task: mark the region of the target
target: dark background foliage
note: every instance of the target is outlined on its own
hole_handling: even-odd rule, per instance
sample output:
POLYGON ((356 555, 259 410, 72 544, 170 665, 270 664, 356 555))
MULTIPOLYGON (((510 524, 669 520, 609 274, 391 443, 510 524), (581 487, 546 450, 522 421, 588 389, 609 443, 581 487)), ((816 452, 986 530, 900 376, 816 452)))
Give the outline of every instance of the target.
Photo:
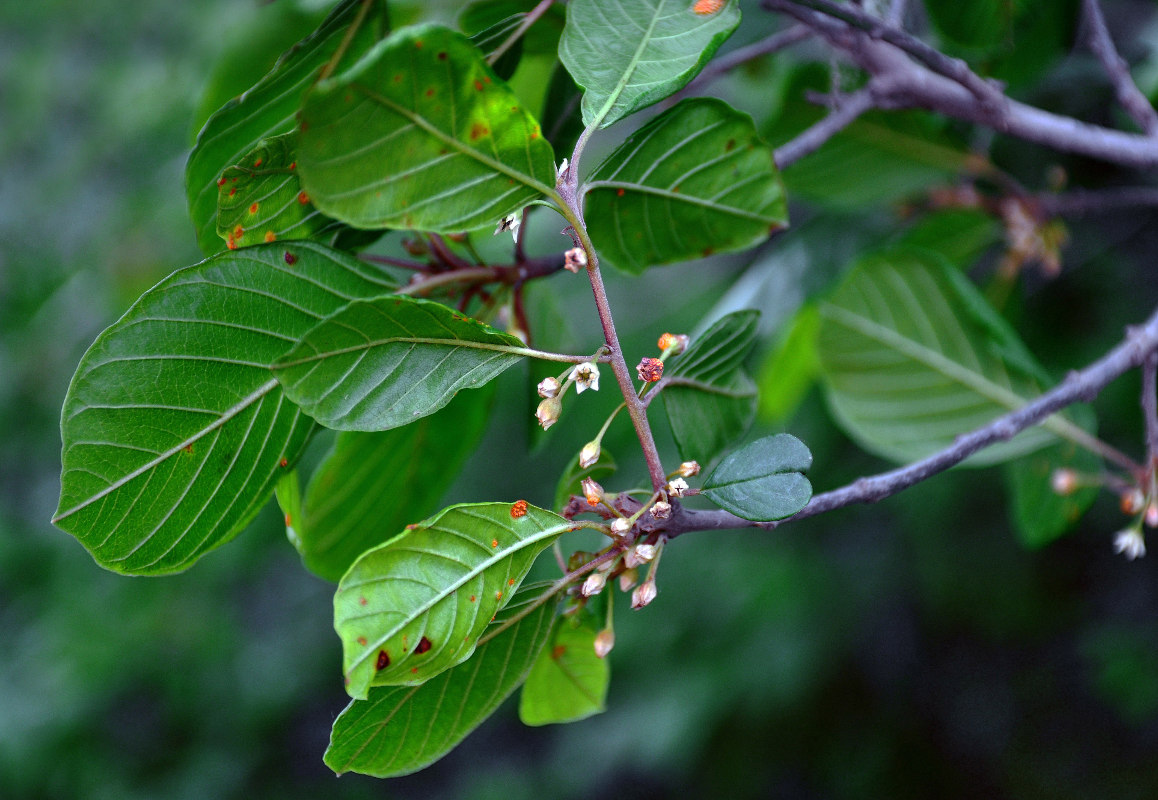
MULTIPOLYGON (((511 703, 435 768, 391 783, 330 774, 321 762, 330 724, 345 702, 328 585, 305 572, 270 508, 245 535, 178 577, 126 579, 100 570, 77 543, 48 524, 59 486, 59 408, 72 370, 88 343, 144 289, 199 256, 185 209, 182 173, 203 88, 222 53, 233 52, 232 67, 216 75, 218 101, 244 88, 237 48, 263 63, 317 22, 324 3, 285 0, 265 9, 245 0, 187 3, 60 0, 0 7, 0 795, 7 798, 504 797, 1154 797, 1158 789, 1158 563, 1113 556, 1112 535, 1126 521, 1105 495, 1070 536, 1041 550, 1019 545, 999 470, 954 471, 874 507, 845 510, 768 532, 698 533, 675 541, 664 560, 658 601, 641 613, 619 612, 608 713, 572 726, 533 730, 519 726, 511 703)), ((945 180, 943 164, 912 165, 860 148, 854 138, 802 162, 793 229, 753 254, 657 270, 609 287, 628 353, 650 353, 658 332, 693 329, 711 307, 762 306, 770 334, 802 297, 823 287, 858 249, 910 224, 900 199, 945 180), (879 169, 883 177, 855 181, 857 170, 879 169)), ((1007 288, 993 275, 1000 248, 990 246, 970 268, 1044 364, 1057 376, 1098 356, 1158 303, 1156 217, 1140 210, 1074 220, 1059 278, 1028 271, 1007 288)), ((531 376, 514 369, 500 381, 493 428, 448 499, 526 499, 549 505, 556 475, 590 433, 578 421, 541 437, 531 424, 531 376)), ((1021 98, 1083 118, 1113 121, 1106 84, 1087 55, 1068 55, 1073 31, 1028 39, 1034 58, 996 63, 1021 98)), ((790 430, 815 453, 814 485, 823 490, 887 466, 853 447, 833 426, 814 388, 793 417, 752 433, 790 430)), ((773 142, 784 141, 805 75, 778 63, 757 63, 714 89, 754 115, 773 142)), ((588 289, 565 273, 534 287, 541 340, 581 349, 598 340, 588 289)), ((1123 178, 1112 169, 999 138, 991 149, 998 164, 1036 190, 1055 165, 1086 186, 1112 185, 1123 178)), ((1138 456, 1142 448, 1136 373, 1112 385, 1097 403, 1102 436, 1138 456)), ((1106 3, 1127 57, 1158 78, 1158 22, 1149 3, 1106 3)), ((735 44, 756 39, 772 25, 759 9, 749 8, 735 44)), ((640 475, 626 424, 605 445, 640 475)), ((936 122, 933 135, 975 144, 986 136, 936 122)), ((539 220, 538 250, 557 248, 553 229, 539 220)), ((583 405, 593 428, 612 392, 583 405)), ((416 7, 399 5, 396 24, 417 15, 416 7)))

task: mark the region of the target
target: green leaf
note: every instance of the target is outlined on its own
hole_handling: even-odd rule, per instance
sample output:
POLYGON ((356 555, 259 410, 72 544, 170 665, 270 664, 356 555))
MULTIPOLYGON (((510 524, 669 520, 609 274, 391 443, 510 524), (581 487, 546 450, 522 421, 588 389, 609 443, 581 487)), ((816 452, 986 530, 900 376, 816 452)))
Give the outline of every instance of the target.
POLYGON ((303 191, 296 171, 295 152, 296 133, 291 132, 262 142, 237 164, 226 169, 219 180, 217 231, 230 249, 278 240, 311 238, 324 231, 344 226, 321 214, 303 191))
POLYGON ((526 679, 520 698, 519 717, 524 724, 533 726, 577 721, 604 712, 610 677, 609 663, 594 652, 594 644, 597 632, 589 621, 573 617, 558 618, 553 635, 547 647, 543 648, 526 679))
MULTIPOLYGON (((840 426, 868 451, 905 464, 950 446, 957 435, 973 430, 1035 398, 1049 381, 1007 324, 996 314, 966 277, 932 253, 896 252, 865 257, 848 274, 827 302, 820 304, 821 324, 818 345, 829 405, 840 426)), ((993 464, 1032 452, 1077 430, 1073 424, 1055 415, 1042 425, 1025 430, 1010 441, 986 449, 964 462, 972 466, 993 464)))
POLYGON ((991 215, 978 209, 943 209, 924 216, 896 240, 897 247, 929 250, 944 256, 949 262, 961 269, 969 268, 992 246, 1002 242, 1004 232, 1001 223, 991 215))
POLYGON ((463 35, 442 27, 425 25, 402 29, 380 43, 347 72, 320 84, 303 105, 299 165, 305 190, 322 211, 359 228, 392 227, 451 233, 486 227, 533 200, 554 194, 554 154, 535 120, 463 35))
POLYGON ((741 310, 723 317, 691 344, 686 352, 678 357, 666 371, 667 382, 661 395, 682 460, 695 460, 706 466, 724 449, 747 430, 756 411, 757 393, 755 385, 741 367, 756 340, 759 311, 741 310))
MULTIPOLYGON (((316 80, 321 69, 329 62, 362 10, 365 0, 344 0, 315 32, 287 51, 269 73, 250 89, 224 106, 211 116, 202 129, 186 166, 186 192, 199 246, 208 254, 220 251, 224 245, 217 232, 218 181, 226 168, 238 163, 264 140, 293 130, 302 97, 316 80)), ((344 54, 344 63, 351 63, 383 35, 386 27, 385 3, 372 0, 369 12, 356 28, 344 54)))
POLYGON ((581 483, 583 479, 588 478, 598 480, 614 473, 618 469, 614 459, 605 448, 601 448, 600 454, 596 461, 590 466, 585 468, 580 466, 577 455, 571 459, 556 485, 554 504, 556 511, 561 512, 568 503, 572 495, 582 496, 581 483))
POLYGON ((531 505, 518 517, 518 504, 487 503, 452 506, 361 556, 341 579, 335 598, 335 627, 342 641, 348 694, 364 700, 371 685, 416 685, 469 658, 491 618, 504 607, 538 555, 572 525, 568 520, 531 505))
MULTIPOLYGON (((1053 490, 1050 480, 1056 470, 1064 468, 1086 475, 1099 475, 1103 467, 1100 457, 1070 442, 1059 442, 1008 464, 1005 469, 1005 476, 1012 498, 1010 510, 1020 542, 1028 548, 1037 549, 1057 540, 1073 527, 1097 497, 1098 489, 1089 485, 1062 496, 1053 490)), ((1083 429, 1092 432, 1097 424, 1093 412, 1086 406, 1070 406, 1067 411, 1083 429)))
POLYGON ((460 389, 481 387, 529 352, 518 338, 498 331, 435 302, 388 294, 376 299, 351 303, 309 330, 294 347, 273 365, 274 374, 290 398, 308 414, 328 427, 343 430, 383 430, 405 425, 444 406, 460 389))
POLYGON ((812 456, 807 447, 798 439, 788 434, 779 434, 756 440, 729 454, 707 478, 700 493, 717 505, 744 519, 755 521, 770 521, 790 517, 808 504, 812 493, 811 484, 801 473, 811 468, 812 456))
POLYGON ((984 49, 997 48, 1011 38, 1015 21, 1032 7, 1040 4, 1026 0, 978 0, 965 4, 952 0, 931 0, 926 6, 926 10, 934 26, 940 34, 960 45, 972 48, 984 49))
POLYGON ((697 98, 684 100, 637 131, 596 169, 586 187, 586 217, 593 241, 603 256, 618 268, 636 274, 653 265, 696 259, 715 253, 746 249, 765 239, 770 232, 787 225, 787 204, 770 148, 758 139, 751 118, 718 100, 697 98))
POLYGON ((589 127, 603 128, 678 91, 696 76, 740 22, 739 3, 729 0, 712 13, 697 13, 689 0, 620 0, 610 3, 599 0, 572 0, 567 7, 567 21, 559 47, 559 57, 578 85, 585 89, 582 105, 583 121, 589 127))
MULTIPOLYGON (((479 0, 464 7, 458 17, 459 28, 484 52, 490 51, 474 38, 486 30, 515 17, 521 22, 525 15, 537 5, 537 0, 479 0)), ((528 54, 557 56, 558 44, 565 22, 565 12, 560 4, 555 4, 528 28, 518 41, 528 54)))
MULTIPOLYGON (((473 29, 467 24, 481 21, 481 17, 477 20, 464 16, 460 23, 464 33, 469 37, 472 44, 489 58, 492 53, 506 41, 522 22, 525 15, 521 13, 516 13, 495 21, 485 28, 473 29)), ((523 46, 523 40, 520 36, 492 66, 496 75, 506 81, 510 79, 518 67, 521 58, 523 46)))
POLYGON ((356 297, 379 295, 395 286, 381 270, 316 244, 296 243, 225 253, 174 274, 141 297, 122 318, 99 336, 80 362, 62 409, 63 465, 60 504, 53 522, 79 539, 101 565, 121 573, 156 574, 183 571, 201 555, 235 536, 262 506, 286 464, 295 461, 312 428, 311 421, 285 398, 268 365, 322 318, 356 297))
POLYGON ((784 423, 792 416, 820 375, 820 366, 816 350, 816 341, 820 325, 820 318, 815 304, 810 303, 801 307, 790 322, 781 341, 765 362, 759 377, 759 410, 762 418, 773 423, 784 423))
POLYGON ((383 778, 408 774, 421 769, 442 757, 494 712, 522 682, 552 630, 555 603, 546 602, 506 628, 506 622, 525 610, 550 584, 524 585, 488 628, 486 636, 496 635, 480 644, 472 658, 416 687, 378 687, 370 689, 366 700, 353 700, 334 722, 330 744, 324 756, 325 763, 339 775, 350 771, 383 778))
POLYGON ((571 153, 584 128, 580 110, 582 91, 574 82, 567 70, 560 64, 555 67, 546 91, 541 119, 542 128, 544 135, 552 145, 555 151, 561 153, 571 153))
POLYGON ((456 477, 466 456, 473 451, 486 427, 491 405, 491 392, 484 391, 461 395, 440 411, 404 427, 382 432, 343 432, 309 482, 303 515, 292 517, 299 542, 298 548, 308 569, 326 579, 337 581, 363 552, 386 541, 407 524, 432 514, 456 477))

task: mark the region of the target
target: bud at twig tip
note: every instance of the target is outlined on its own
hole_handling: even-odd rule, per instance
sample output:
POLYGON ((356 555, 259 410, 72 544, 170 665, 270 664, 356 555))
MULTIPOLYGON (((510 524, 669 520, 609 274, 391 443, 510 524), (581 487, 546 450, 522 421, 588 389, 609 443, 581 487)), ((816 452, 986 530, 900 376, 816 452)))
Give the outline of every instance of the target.
POLYGON ((650 577, 633 590, 631 604, 633 609, 637 610, 646 606, 654 600, 657 594, 656 583, 650 577))
POLYGON ((556 397, 550 397, 542 400, 538 406, 535 415, 539 423, 544 430, 548 429, 558 420, 561 413, 561 401, 556 397))
POLYGON ((594 642, 594 652, 600 658, 605 658, 613 648, 615 643, 615 638, 614 631, 609 628, 605 628, 596 635, 594 642))
POLYGON ((596 463, 599 458, 601 450, 600 442, 596 440, 587 443, 581 450, 579 456, 579 464, 581 468, 587 468, 596 463))

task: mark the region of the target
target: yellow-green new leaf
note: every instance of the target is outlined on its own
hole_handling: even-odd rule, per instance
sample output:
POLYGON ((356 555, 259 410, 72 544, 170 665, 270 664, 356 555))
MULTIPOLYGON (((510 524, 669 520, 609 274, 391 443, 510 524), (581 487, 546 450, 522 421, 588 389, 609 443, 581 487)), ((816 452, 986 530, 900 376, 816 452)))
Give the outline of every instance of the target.
POLYGON ((306 192, 322 212, 360 228, 400 228, 451 233, 493 226, 499 218, 555 191, 554 155, 539 126, 508 86, 488 67, 482 53, 463 35, 440 26, 424 25, 402 29, 384 40, 348 71, 319 85, 306 100, 302 112, 299 167, 306 192))
POLYGON ((335 627, 342 641, 348 694, 364 700, 371 686, 420 684, 468 658, 474 651, 478 640, 494 615, 507 604, 537 556, 572 526, 568 520, 520 501, 516 503, 489 503, 452 506, 361 556, 342 578, 335 596, 335 627))
POLYGON ((594 648, 597 633, 590 620, 567 617, 558 620, 548 646, 543 649, 528 675, 520 696, 519 711, 520 721, 530 726, 564 723, 581 720, 604 711, 610 679, 608 660, 597 655, 594 648))

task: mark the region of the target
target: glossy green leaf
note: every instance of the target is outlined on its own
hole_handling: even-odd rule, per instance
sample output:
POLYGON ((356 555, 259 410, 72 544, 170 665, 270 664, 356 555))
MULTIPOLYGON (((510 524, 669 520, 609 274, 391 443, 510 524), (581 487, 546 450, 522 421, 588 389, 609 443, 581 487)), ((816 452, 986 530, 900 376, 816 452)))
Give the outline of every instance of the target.
POLYGON ((812 462, 811 453, 801 441, 788 434, 778 434, 757 440, 729 454, 704 482, 700 493, 717 505, 742 518, 755 521, 772 521, 792 516, 805 506, 811 498, 811 484, 801 473, 809 469, 812 462))
POLYGON ((296 530, 297 546, 307 568, 324 578, 336 582, 363 552, 384 542, 409 523, 423 519, 438 509, 441 498, 456 478, 464 460, 473 451, 487 425, 491 404, 490 391, 463 393, 441 411, 400 428, 378 432, 341 432, 333 448, 310 479, 302 515, 294 515, 288 525, 296 530))
POLYGON ((585 92, 582 104, 583 121, 588 127, 605 127, 674 93, 696 76, 740 22, 739 2, 731 0, 718 4, 704 4, 712 9, 697 14, 697 5, 687 0, 572 0, 567 7, 567 22, 559 47, 559 58, 585 92))
POLYGON ((453 506, 414 526, 384 544, 363 554, 342 578, 335 596, 335 627, 342 641, 348 694, 362 700, 371 686, 420 684, 470 657, 490 619, 507 604, 536 557, 572 526, 568 520, 530 505, 521 517, 512 503, 484 503, 453 506))
MULTIPOLYGON (((225 244, 217 234, 218 181, 226 168, 238 163, 264 140, 293 130, 302 97, 316 80, 320 71, 331 59, 368 0, 344 0, 315 32, 286 52, 270 72, 246 92, 228 103, 210 117, 202 129, 186 166, 186 194, 199 245, 207 253, 219 252, 225 244)), ((342 63, 350 64, 380 39, 386 28, 385 2, 370 0, 370 8, 357 26, 346 49, 342 63)))
POLYGON ((573 617, 559 618, 549 642, 541 651, 525 681, 520 697, 519 716, 524 725, 535 726, 578 721, 604 711, 610 678, 609 663, 595 653, 594 644, 597 633, 590 620, 573 617))
POLYGON ((681 457, 707 465, 722 451, 746 431, 754 416, 757 402, 757 391, 754 383, 741 366, 755 343, 759 316, 759 311, 743 310, 722 317, 691 344, 686 352, 675 359, 666 370, 667 383, 661 395, 681 457))
POLYGON ((550 635, 555 603, 546 602, 517 621, 503 627, 546 590, 548 584, 524 585, 488 627, 483 642, 471 658, 418 686, 371 687, 366 700, 353 700, 335 721, 324 761, 335 773, 355 772, 378 777, 391 777, 413 773, 441 758, 495 711, 521 683, 550 635))
MULTIPOLYGON (((1089 451, 1069 442, 1059 442, 1008 464, 1005 470, 1006 482, 1011 494, 1010 512, 1022 545, 1032 549, 1040 548, 1058 539, 1073 527, 1097 497, 1098 486, 1084 486, 1062 496, 1053 490, 1050 480, 1056 470, 1064 468, 1086 475, 1100 475, 1103 468, 1101 459, 1089 451)), ((1087 406, 1072 406, 1066 411, 1083 429, 1092 432, 1096 423, 1093 412, 1087 406)))
POLYGON ((593 242, 603 257, 622 270, 637 274, 650 266, 698 258, 715 253, 746 249, 765 239, 770 232, 787 224, 787 204, 770 148, 757 137, 751 118, 718 100, 697 98, 683 101, 638 130, 597 168, 586 185, 586 217, 593 242))
POLYGON ((308 96, 302 111, 299 169, 307 193, 323 212, 360 228, 392 227, 454 233, 494 225, 498 219, 554 191, 554 155, 535 120, 463 35, 442 27, 426 25, 402 29, 380 43, 351 69, 321 84, 308 96))
POLYGON ((286 400, 268 365, 320 320, 355 297, 379 295, 395 286, 379 269, 315 244, 295 243, 226 253, 174 274, 147 293, 116 323, 99 336, 82 359, 68 391, 62 414, 63 460, 61 499, 54 523, 78 538, 104 567, 126 573, 157 574, 184 570, 203 554, 236 535, 264 503, 286 464, 295 461, 312 427, 310 419, 286 400))
MULTIPOLYGON (((843 429, 867 450, 899 462, 914 461, 948 446, 959 436, 1033 400, 1049 382, 1017 337, 962 273, 931 253, 897 251, 863 258, 819 310, 822 318, 818 346, 830 409, 843 429)), ((992 464, 1029 453, 1075 430, 1073 424, 1056 416, 1008 441, 983 450, 965 463, 972 466, 992 464)))
POLYGON ((481 387, 528 353, 522 341, 435 302, 392 295, 350 304, 317 325, 273 365, 274 373, 292 400, 324 426, 341 430, 383 430, 405 425, 444 406, 460 389, 481 387))
POLYGON ((820 375, 820 366, 816 350, 816 340, 820 324, 820 318, 815 305, 810 303, 801 307, 791 320, 783 337, 764 364, 759 377, 759 409, 761 418, 773 423, 783 423, 792 416, 820 375))
POLYGON ((554 505, 556 511, 562 512, 572 495, 582 496, 581 482, 587 477, 597 481, 601 480, 614 473, 617 467, 613 457, 605 448, 601 448, 600 454, 595 463, 588 467, 580 467, 577 455, 569 461, 556 486, 554 505))
POLYGON ((296 168, 294 148, 297 134, 292 132, 262 142, 237 164, 226 169, 219 180, 217 230, 229 249, 278 240, 311 238, 328 229, 332 230, 342 225, 321 214, 302 190, 296 168))

